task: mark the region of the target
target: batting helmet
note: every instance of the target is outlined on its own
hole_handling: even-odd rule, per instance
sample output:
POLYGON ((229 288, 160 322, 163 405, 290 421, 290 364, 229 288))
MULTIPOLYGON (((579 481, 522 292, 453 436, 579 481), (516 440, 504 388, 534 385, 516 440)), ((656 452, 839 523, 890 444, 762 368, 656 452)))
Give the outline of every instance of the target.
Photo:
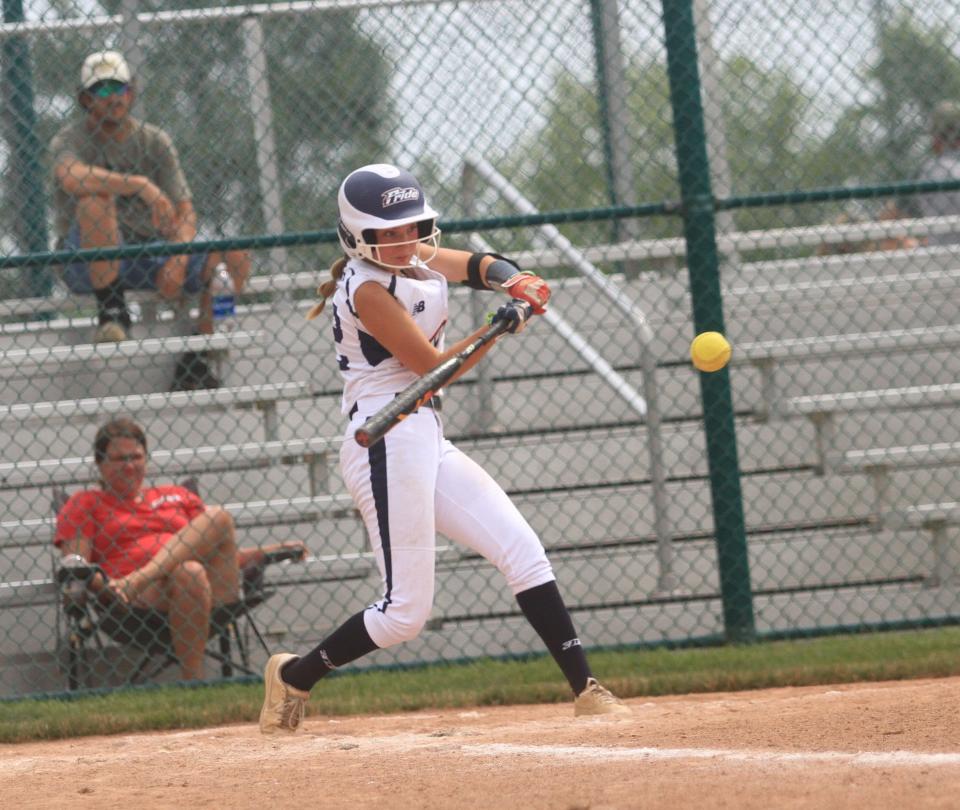
POLYGON ((340 186, 338 197, 339 218, 338 234, 341 245, 346 254, 353 258, 363 258, 383 264, 375 254, 375 230, 418 223, 418 236, 416 242, 433 243, 434 249, 438 247, 440 232, 436 225, 438 214, 427 204, 420 184, 412 174, 389 164, 370 164, 351 172, 340 186))

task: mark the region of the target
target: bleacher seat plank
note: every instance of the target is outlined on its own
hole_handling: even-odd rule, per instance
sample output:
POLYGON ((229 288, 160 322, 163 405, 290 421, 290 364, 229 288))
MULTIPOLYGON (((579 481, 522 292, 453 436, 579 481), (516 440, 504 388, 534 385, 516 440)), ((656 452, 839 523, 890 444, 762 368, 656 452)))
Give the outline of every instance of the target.
POLYGON ((937 525, 948 525, 955 526, 960 525, 960 502, 944 502, 938 503, 919 504, 894 512, 888 517, 889 522, 912 527, 928 528, 937 525))
MULTIPOLYGON (((341 442, 341 438, 314 437, 307 439, 301 439, 180 448, 173 450, 153 450, 150 455, 150 466, 155 472, 166 475, 215 471, 223 469, 244 469, 277 462, 292 463, 328 453, 338 448, 341 442)), ((0 487, 7 488, 39 487, 54 484, 84 484, 96 479, 93 456, 86 456, 0 463, 0 487)))
POLYGON ((167 392, 29 403, 0 406, 0 421, 59 418, 68 418, 76 416, 101 417, 113 414, 163 410, 167 408, 200 408, 214 406, 250 406, 283 399, 291 399, 307 395, 309 388, 307 382, 286 382, 257 385, 190 391, 167 392))
MULTIPOLYGON (((545 492, 514 492, 511 497, 551 553, 562 548, 591 548, 603 543, 631 543, 656 537, 650 486, 631 484, 611 488, 571 487, 545 492)), ((836 489, 836 480, 811 477, 807 472, 797 472, 747 479, 743 481, 747 532, 786 530, 797 524, 849 524, 852 515, 864 526, 869 525, 873 504, 869 489, 864 482, 863 492, 841 504, 824 496, 836 489), (774 525, 762 507, 788 486, 795 495, 774 525)), ((214 495, 207 502, 224 504, 240 527, 251 529, 299 523, 312 524, 326 520, 356 520, 356 514, 348 494, 335 490, 335 495, 267 500, 234 500, 214 495)), ((709 508, 709 478, 668 481, 668 499, 675 510, 671 527, 673 536, 682 538, 712 533, 712 515, 709 508)), ((0 549, 35 547, 49 545, 53 523, 48 497, 29 500, 29 516, 0 523, 0 549)))
POLYGON ((42 579, 0 582, 0 609, 34 606, 53 602, 56 592, 56 585, 50 577, 42 579))
POLYGON ((785 405, 786 412, 796 414, 814 416, 838 412, 944 406, 957 404, 960 400, 960 383, 929 385, 803 396, 789 399, 785 405))
MULTIPOLYGON (((327 495, 245 501, 222 504, 233 517, 237 526, 268 525, 315 521, 326 518, 355 518, 357 513, 351 496, 345 492, 327 495)), ((19 547, 50 544, 56 520, 52 515, 47 517, 29 518, 0 522, 0 548, 19 547)))
POLYGON ((938 442, 934 443, 848 451, 838 458, 831 468, 839 472, 852 472, 875 469, 912 468, 955 465, 960 464, 960 442, 938 442))
POLYGON ((61 295, 47 297, 13 298, 0 301, 0 317, 33 316, 39 313, 47 313, 51 311, 74 310, 78 308, 77 302, 69 297, 65 297, 61 295))
POLYGON ((862 473, 869 476, 873 484, 876 518, 885 524, 918 525, 915 518, 912 522, 900 517, 891 518, 889 511, 896 498, 903 497, 903 486, 893 488, 893 475, 900 470, 928 470, 960 464, 960 442, 937 442, 931 443, 852 450, 842 454, 827 454, 825 461, 827 470, 832 473, 851 474, 862 473))
POLYGON ((110 360, 118 357, 129 358, 179 354, 188 351, 224 351, 243 348, 256 344, 262 336, 262 331, 238 331, 204 335, 178 336, 123 341, 118 343, 93 343, 22 349, 15 348, 0 352, 0 367, 11 367, 20 368, 30 365, 52 364, 58 366, 66 362, 100 360, 110 360))
POLYGON ((947 529, 960 526, 960 503, 956 502, 918 504, 888 513, 883 518, 883 522, 886 527, 895 529, 908 528, 921 528, 929 531, 932 560, 931 572, 925 583, 930 587, 937 587, 960 582, 960 571, 954 562, 957 558, 951 552, 947 529))
POLYGON ((880 273, 913 273, 918 268, 941 271, 960 267, 960 252, 955 245, 937 245, 893 251, 867 251, 810 257, 778 258, 747 262, 728 269, 725 276, 739 283, 767 283, 772 278, 784 278, 792 281, 821 279, 828 280, 880 273))
POLYGON ((796 302, 808 303, 812 295, 838 296, 842 295, 861 302, 868 298, 922 293, 941 292, 947 287, 960 284, 960 270, 915 272, 864 277, 808 280, 762 284, 737 284, 723 287, 724 304, 728 307, 744 306, 752 309, 796 302))
POLYGON ((260 525, 271 522, 281 523, 308 522, 328 518, 357 518, 357 512, 352 497, 347 493, 247 501, 224 504, 225 508, 234 516, 237 526, 260 525))
POLYGON ((798 338, 787 338, 778 340, 738 344, 731 363, 756 363, 766 361, 805 360, 844 355, 861 355, 894 351, 910 351, 918 349, 960 347, 960 325, 950 325, 798 338))
POLYGON ((827 470, 833 464, 836 427, 835 415, 884 410, 904 410, 953 406, 960 403, 960 383, 915 386, 793 397, 776 407, 776 413, 782 416, 798 415, 808 417, 815 424, 818 465, 821 472, 827 470))

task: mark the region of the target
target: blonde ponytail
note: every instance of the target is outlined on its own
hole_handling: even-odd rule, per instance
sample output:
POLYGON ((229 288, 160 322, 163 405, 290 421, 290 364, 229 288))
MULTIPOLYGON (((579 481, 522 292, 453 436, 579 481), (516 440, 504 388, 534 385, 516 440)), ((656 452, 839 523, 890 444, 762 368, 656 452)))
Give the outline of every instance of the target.
POLYGON ((347 261, 347 256, 341 256, 332 264, 329 270, 330 278, 319 285, 317 289, 317 293, 321 300, 316 303, 306 314, 306 320, 312 320, 321 314, 325 307, 326 301, 335 293, 338 281, 342 278, 345 265, 347 261))

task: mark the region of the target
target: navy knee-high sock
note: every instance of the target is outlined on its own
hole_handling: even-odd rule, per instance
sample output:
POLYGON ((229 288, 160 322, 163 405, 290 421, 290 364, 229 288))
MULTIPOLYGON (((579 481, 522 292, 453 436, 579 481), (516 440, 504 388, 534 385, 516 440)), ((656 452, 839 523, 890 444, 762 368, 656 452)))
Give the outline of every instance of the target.
POLYGON ((568 681, 575 695, 579 695, 586 685, 587 679, 592 675, 584 652, 555 580, 517 594, 516 599, 525 616, 541 638, 568 681))
POLYGON ((362 611, 350 618, 308 654, 287 664, 281 671, 283 681, 299 690, 308 691, 322 678, 330 672, 377 649, 377 645, 371 639, 365 627, 362 611))

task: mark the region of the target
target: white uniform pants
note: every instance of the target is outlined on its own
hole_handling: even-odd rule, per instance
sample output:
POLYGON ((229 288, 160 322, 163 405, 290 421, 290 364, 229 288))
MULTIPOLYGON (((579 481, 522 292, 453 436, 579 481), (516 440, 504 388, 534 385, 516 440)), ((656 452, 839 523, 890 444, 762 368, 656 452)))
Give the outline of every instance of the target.
POLYGON ((383 580, 383 597, 364 613, 365 626, 373 642, 381 649, 417 637, 429 617, 434 597, 436 533, 440 533, 485 557, 503 573, 514 595, 553 580, 553 571, 538 537, 496 481, 479 466, 444 438, 439 415, 425 406, 406 418, 372 448, 359 447, 352 432, 392 396, 362 399, 349 424, 341 450, 341 468, 345 482, 363 518, 383 580))

